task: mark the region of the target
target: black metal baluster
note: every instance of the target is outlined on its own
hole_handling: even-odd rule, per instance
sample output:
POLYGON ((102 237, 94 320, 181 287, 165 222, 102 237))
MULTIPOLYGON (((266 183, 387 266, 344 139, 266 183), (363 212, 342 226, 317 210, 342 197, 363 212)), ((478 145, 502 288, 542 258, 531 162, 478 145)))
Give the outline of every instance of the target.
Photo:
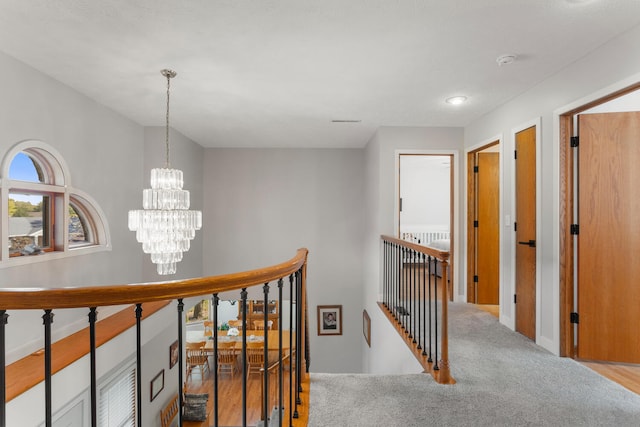
MULTIPOLYGON (((183 354, 183 318, 184 306, 183 299, 181 298, 177 300, 178 328, 178 363, 179 369, 178 373, 179 391, 178 393, 179 397, 179 408, 183 408, 184 403, 183 384, 183 369, 184 365, 183 354)), ((182 427, 182 410, 178 410, 178 425, 182 427)))
POLYGON ((283 322, 282 306, 283 300, 283 278, 279 278, 278 283, 279 294, 278 296, 279 300, 278 305, 279 309, 278 320, 278 334, 279 338, 278 361, 279 368, 278 373, 279 378, 278 395, 278 423, 279 427, 282 427, 282 420, 284 403, 283 372, 283 332, 282 334, 283 322))
POLYGON ((396 245, 396 293, 396 302, 393 307, 395 313, 395 317, 398 322, 400 322, 400 314, 397 307, 400 307, 400 285, 402 282, 401 278, 402 270, 402 251, 400 246, 396 245))
MULTIPOLYGON (((290 366, 289 371, 289 404, 288 408, 289 418, 289 426, 291 426, 293 422, 292 420, 293 416, 293 391, 294 359, 293 354, 294 350, 293 343, 293 333, 294 329, 293 322, 293 307, 294 299, 293 282, 294 274, 289 275, 289 295, 290 297, 289 308, 289 362, 290 366)), ((295 351, 297 352, 297 348, 295 351)))
POLYGON ((423 342, 422 349, 422 355, 425 356, 427 355, 426 350, 427 346, 426 342, 427 330, 426 332, 427 324, 427 317, 426 319, 427 311, 427 306, 429 302, 427 298, 427 282, 426 278, 427 270, 426 258, 425 254, 422 254, 422 275, 423 305, 423 313, 422 338, 423 342))
POLYGON ((384 275, 384 304, 387 309, 389 309, 389 273, 390 269, 389 260, 389 243, 385 240, 383 243, 383 259, 384 265, 383 269, 384 275))
POLYGON ((246 340, 247 322, 247 291, 244 287, 241 292, 242 316, 242 357, 243 369, 242 392, 242 423, 243 427, 247 427, 247 344, 246 340))
POLYGON ((262 402, 264 414, 264 419, 265 425, 268 425, 269 397, 269 371, 268 348, 268 334, 269 296, 269 283, 265 283, 263 287, 264 300, 263 319, 264 344, 263 347, 264 361, 263 370, 263 387, 264 391, 263 396, 263 402, 262 402))
POLYGON ((91 398, 91 426, 97 427, 97 386, 96 363, 96 335, 97 307, 91 307, 90 312, 88 316, 89 320, 90 342, 90 384, 91 392, 90 390, 91 398))
POLYGON ((301 315, 300 292, 301 273, 299 269, 296 273, 296 346, 296 362, 295 367, 296 371, 295 392, 295 409, 293 418, 297 419, 299 415, 297 407, 301 402, 299 394, 300 392, 300 378, 301 368, 300 370, 301 355, 300 342, 301 344, 300 329, 301 315))
POLYGON ((44 349, 45 353, 44 357, 45 383, 45 427, 52 427, 52 377, 51 354, 51 346, 52 342, 51 325, 53 322, 54 315, 51 309, 46 309, 43 316, 45 348, 44 349))
POLYGON ((434 257, 434 270, 433 274, 434 280, 434 336, 434 370, 439 370, 438 363, 438 305, 437 293, 438 281, 437 277, 438 265, 438 259, 434 257))
POLYGON ((424 254, 418 252, 417 264, 420 268, 416 267, 417 269, 418 280, 417 281, 417 328, 417 349, 420 350, 422 349, 421 342, 421 322, 422 302, 421 293, 420 272, 423 266, 422 259, 423 261, 424 254))
POLYGON ((137 423, 138 427, 142 427, 142 375, 141 376, 142 367, 141 334, 142 303, 137 303, 135 311, 136 317, 136 362, 137 370, 136 368, 137 382, 137 404, 136 408, 137 418, 137 423))
POLYGON ((6 326, 8 323, 8 315, 5 310, 0 310, 0 427, 6 427, 6 353, 6 326))
POLYGON ((432 306, 433 302, 432 297, 432 285, 431 281, 432 277, 431 271, 432 263, 432 256, 427 256, 428 264, 428 282, 429 304, 429 322, 428 326, 429 338, 429 353, 428 362, 432 363, 433 359, 432 358, 432 350, 433 346, 432 337, 432 306))
POLYGON ((413 257, 412 267, 413 275, 413 285, 412 294, 413 292, 412 306, 413 306, 411 314, 412 322, 413 338, 413 342, 415 345, 416 341, 417 329, 416 330, 417 320, 417 308, 416 304, 417 300, 417 288, 416 290, 417 282, 417 268, 418 252, 414 250, 413 257))
POLYGON ((414 269, 413 264, 415 252, 413 249, 408 249, 408 265, 409 267, 407 271, 408 275, 409 275, 407 283, 408 287, 408 317, 407 321, 408 327, 408 337, 409 339, 413 338, 413 331, 412 327, 413 317, 412 305, 413 297, 414 273, 414 269))
POLYGON ((214 364, 214 385, 213 389, 214 405, 214 427, 218 427, 219 419, 219 389, 218 366, 218 312, 219 298, 216 292, 213 296, 213 322, 212 333, 214 352, 213 350, 214 364))

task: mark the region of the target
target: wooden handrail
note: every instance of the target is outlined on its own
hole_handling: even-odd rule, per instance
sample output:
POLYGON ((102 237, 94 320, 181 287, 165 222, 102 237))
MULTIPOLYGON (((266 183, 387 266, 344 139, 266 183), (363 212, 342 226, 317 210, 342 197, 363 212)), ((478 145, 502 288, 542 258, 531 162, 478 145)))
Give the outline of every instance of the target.
POLYGON ((412 249, 416 251, 439 259, 444 262, 449 261, 450 253, 447 251, 443 251, 430 247, 418 244, 404 240, 391 236, 385 235, 381 235, 381 240, 386 241, 400 245, 404 247, 412 249))
POLYGON ((95 307, 161 301, 240 289, 269 282, 294 273, 300 269, 306 262, 308 252, 307 248, 300 248, 294 257, 287 261, 273 266, 237 273, 175 281, 119 285, 64 288, 6 288, 0 289, 0 309, 6 310, 17 309, 49 309, 95 307))

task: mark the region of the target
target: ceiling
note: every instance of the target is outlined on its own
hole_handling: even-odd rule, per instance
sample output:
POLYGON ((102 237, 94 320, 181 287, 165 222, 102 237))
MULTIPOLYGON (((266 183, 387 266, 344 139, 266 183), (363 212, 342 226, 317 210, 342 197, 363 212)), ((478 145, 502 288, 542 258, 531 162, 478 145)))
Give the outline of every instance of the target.
POLYGON ((170 67, 179 73, 171 83, 171 126, 204 147, 364 147, 379 126, 465 126, 542 81, 599 46, 640 23, 640 1, 634 0, 197 0, 182 1, 150 0, 1 0, 0 5, 0 50, 26 63, 145 126, 165 126, 166 81, 159 70, 170 67), (517 54, 517 62, 499 67, 495 59, 502 54, 517 54), (469 101, 458 107, 443 102, 453 95, 466 95, 469 101), (358 120, 349 124, 333 120, 358 120))

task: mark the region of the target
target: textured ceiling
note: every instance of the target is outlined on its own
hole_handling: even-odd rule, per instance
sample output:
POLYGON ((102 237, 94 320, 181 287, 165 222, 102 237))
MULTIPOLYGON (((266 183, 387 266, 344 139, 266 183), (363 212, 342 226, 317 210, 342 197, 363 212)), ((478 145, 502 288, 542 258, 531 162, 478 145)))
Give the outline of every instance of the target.
POLYGON ((161 68, 172 68, 179 74, 171 83, 171 126, 205 147, 363 147, 379 126, 464 126, 523 92, 609 40, 640 23, 640 0, 335 0, 196 0, 182 1, 150 0, 1 0, 0 5, 0 50, 30 65, 145 126, 164 126, 165 80, 160 74, 161 68), (495 58, 504 53, 518 54, 517 62, 499 68, 495 58), (465 105, 452 107, 443 99, 460 93, 469 97, 465 105), (332 123, 332 120, 361 120, 357 123, 332 123))

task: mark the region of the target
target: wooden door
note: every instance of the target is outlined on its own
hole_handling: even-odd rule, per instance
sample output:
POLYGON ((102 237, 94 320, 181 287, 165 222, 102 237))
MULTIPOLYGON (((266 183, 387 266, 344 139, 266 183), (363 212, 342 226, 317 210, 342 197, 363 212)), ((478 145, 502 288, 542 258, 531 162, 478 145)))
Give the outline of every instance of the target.
POLYGON ((535 341, 536 329, 536 127, 534 126, 516 133, 516 159, 515 163, 516 177, 516 295, 516 331, 535 341))
POLYGON ((499 154, 492 152, 479 152, 477 156, 477 172, 476 176, 477 196, 477 219, 476 236, 477 240, 476 249, 476 303, 497 305, 499 301, 499 185, 499 154))
POLYGON ((632 363, 640 363, 640 334, 638 330, 640 323, 640 264, 638 260, 640 246, 640 112, 588 114, 579 116, 578 211, 579 230, 578 239, 578 357, 585 359, 632 363))

